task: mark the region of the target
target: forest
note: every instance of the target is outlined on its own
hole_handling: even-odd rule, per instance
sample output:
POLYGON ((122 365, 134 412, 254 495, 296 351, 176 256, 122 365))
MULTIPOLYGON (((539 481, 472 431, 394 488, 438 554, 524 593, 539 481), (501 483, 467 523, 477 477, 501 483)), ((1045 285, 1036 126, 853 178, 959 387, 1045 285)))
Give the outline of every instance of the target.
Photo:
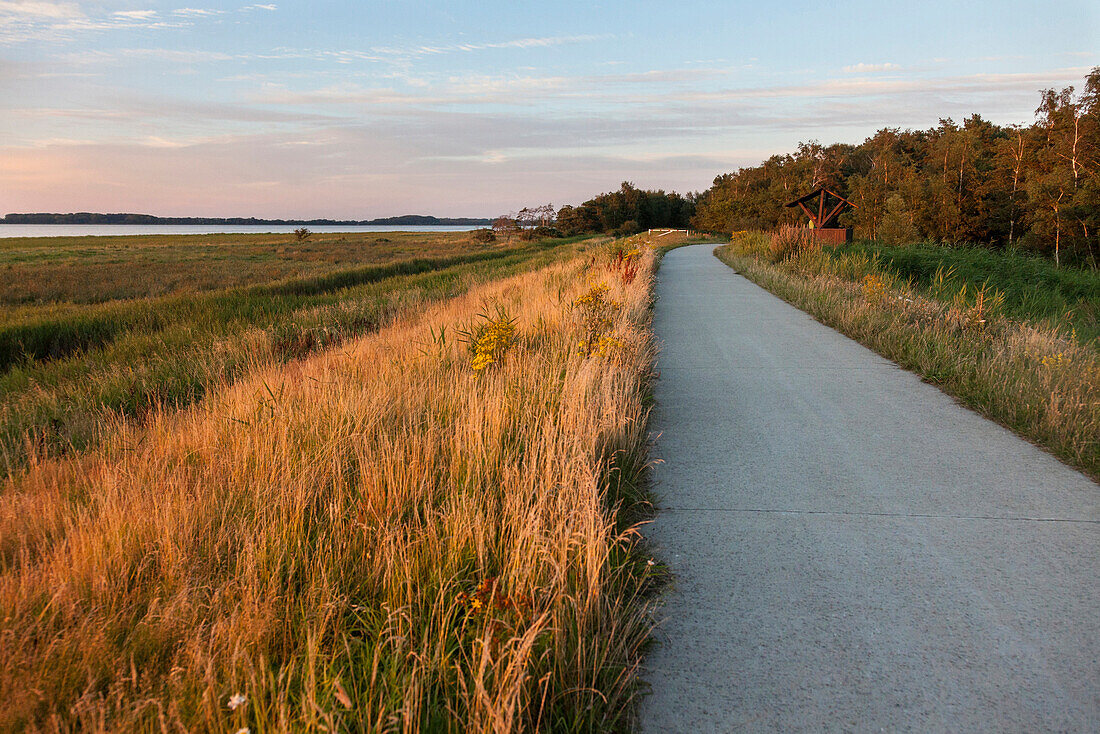
POLYGON ((1097 268, 1100 248, 1100 66, 1087 75, 1082 89, 1042 90, 1033 124, 1000 126, 974 114, 959 124, 947 118, 929 130, 882 129, 859 145, 803 142, 794 153, 773 156, 761 164, 716 177, 711 188, 697 197, 692 227, 702 230, 728 233, 797 223, 803 218, 797 210, 783 208, 785 203, 821 185, 849 199, 857 207, 844 215, 840 223, 854 228, 856 237, 895 244, 923 241, 978 244, 994 248, 1012 248, 1050 256, 1057 263, 1073 263, 1097 268))
POLYGON ((692 196, 685 197, 675 192, 667 193, 662 190, 650 191, 639 189, 629 182, 623 182, 619 190, 599 195, 578 206, 564 206, 557 212, 556 227, 566 236, 592 232, 604 232, 618 236, 625 236, 652 228, 667 228, 682 229, 690 227, 694 211, 694 200, 692 196))

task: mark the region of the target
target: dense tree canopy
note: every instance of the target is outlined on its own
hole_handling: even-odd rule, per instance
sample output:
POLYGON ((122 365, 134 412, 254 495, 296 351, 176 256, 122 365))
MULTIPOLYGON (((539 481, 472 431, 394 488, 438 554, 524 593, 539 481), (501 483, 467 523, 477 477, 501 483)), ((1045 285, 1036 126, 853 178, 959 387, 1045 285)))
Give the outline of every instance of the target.
POLYGON ((630 234, 652 228, 687 228, 694 213, 694 199, 672 192, 640 190, 628 182, 623 182, 619 190, 599 195, 578 206, 564 206, 557 212, 556 227, 567 235, 589 232, 605 232, 619 234, 630 234))
POLYGON ((712 187, 698 198, 693 225, 700 229, 723 232, 774 227, 803 220, 798 210, 782 208, 784 203, 822 184, 851 200, 859 208, 844 215, 841 222, 855 228, 857 236, 899 243, 924 239, 949 242, 975 242, 997 247, 1010 245, 1045 253, 1062 262, 1066 257, 1096 265, 1100 259, 1100 69, 1090 72, 1080 93, 1071 88, 1043 92, 1033 125, 1002 127, 974 115, 958 124, 947 118, 930 130, 883 129, 860 145, 803 143, 795 153, 773 156, 761 164, 717 177, 712 187))

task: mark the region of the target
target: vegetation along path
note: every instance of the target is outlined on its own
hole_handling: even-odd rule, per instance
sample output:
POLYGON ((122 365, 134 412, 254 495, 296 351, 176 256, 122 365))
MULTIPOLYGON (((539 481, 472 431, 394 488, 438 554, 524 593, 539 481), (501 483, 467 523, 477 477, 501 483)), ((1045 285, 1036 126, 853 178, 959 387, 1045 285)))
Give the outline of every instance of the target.
POLYGON ((964 731, 1098 731, 1100 722, 1100 486, 1015 435, 954 403, 950 397, 735 274, 704 245, 672 250, 660 268, 655 328, 662 345, 654 427, 660 431, 654 480, 660 511, 646 534, 676 576, 660 614, 663 621, 644 675, 653 688, 641 711, 643 730, 656 732, 757 730, 964 731))

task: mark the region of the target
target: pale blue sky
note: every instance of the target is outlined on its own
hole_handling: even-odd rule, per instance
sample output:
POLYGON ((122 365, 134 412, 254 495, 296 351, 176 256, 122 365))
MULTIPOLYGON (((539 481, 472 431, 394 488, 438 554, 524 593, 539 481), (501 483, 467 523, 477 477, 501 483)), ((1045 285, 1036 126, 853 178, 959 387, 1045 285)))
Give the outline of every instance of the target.
POLYGON ((1100 4, 1093 2, 788 2, 780 4, 688 1, 674 2, 265 2, 0 0, 0 211, 136 211, 167 215, 366 218, 407 213, 487 216, 541 202, 574 203, 629 179, 642 186, 687 191, 705 189, 716 175, 794 148, 800 140, 859 142, 881 126, 924 127, 977 112, 998 122, 1029 122, 1042 88, 1077 85, 1100 58, 1100 4))

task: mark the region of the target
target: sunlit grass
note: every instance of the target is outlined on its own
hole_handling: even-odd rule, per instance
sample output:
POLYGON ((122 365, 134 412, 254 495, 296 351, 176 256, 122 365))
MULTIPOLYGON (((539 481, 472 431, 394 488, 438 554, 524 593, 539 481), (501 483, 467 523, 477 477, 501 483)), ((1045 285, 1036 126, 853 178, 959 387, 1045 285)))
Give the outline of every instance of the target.
POLYGON ((490 249, 467 232, 418 233, 404 232, 348 232, 344 233, 313 233, 307 241, 297 241, 293 233, 208 234, 204 235, 142 235, 0 238, 0 315, 10 306, 22 304, 87 304, 240 287, 279 280, 313 278, 337 271, 423 257, 453 257, 490 249))
POLYGON ((156 411, 141 423, 119 421, 96 452, 32 463, 7 483, 0 530, 0 729, 228 731, 600 731, 625 728, 629 721, 640 651, 649 631, 643 595, 655 576, 631 523, 644 499, 646 415, 654 347, 648 327, 654 253, 641 254, 636 275, 626 284, 606 251, 472 288, 469 293, 404 314, 376 333, 288 364, 262 367, 183 411, 156 411), (506 313, 513 343, 484 369, 474 370, 468 346, 455 336, 485 314, 506 313), (615 344, 588 354, 576 349, 590 328, 574 303, 600 285, 617 305, 601 329, 615 344))
POLYGON ((258 365, 297 359, 372 331, 402 311, 457 294, 478 283, 563 258, 574 252, 572 244, 537 243, 518 248, 473 252, 465 255, 414 259, 329 272, 315 277, 256 284, 241 288, 78 307, 76 311, 50 306, 28 311, 19 321, 0 326, 0 473, 22 465, 31 454, 55 454, 94 446, 104 425, 116 414, 136 418, 160 405, 180 408, 202 398, 211 385, 233 379, 258 365))
POLYGON ((895 272, 904 280, 911 279, 916 287, 940 292, 969 284, 971 288, 987 285, 1004 296, 1004 313, 1011 318, 1043 323, 1052 328, 1072 329, 1081 343, 1096 343, 1100 336, 1100 273, 1082 268, 1058 267, 1048 259, 1011 251, 997 251, 982 247, 947 246, 930 243, 896 246, 864 241, 842 245, 835 251, 838 256, 865 256, 877 258, 883 267, 895 272))

